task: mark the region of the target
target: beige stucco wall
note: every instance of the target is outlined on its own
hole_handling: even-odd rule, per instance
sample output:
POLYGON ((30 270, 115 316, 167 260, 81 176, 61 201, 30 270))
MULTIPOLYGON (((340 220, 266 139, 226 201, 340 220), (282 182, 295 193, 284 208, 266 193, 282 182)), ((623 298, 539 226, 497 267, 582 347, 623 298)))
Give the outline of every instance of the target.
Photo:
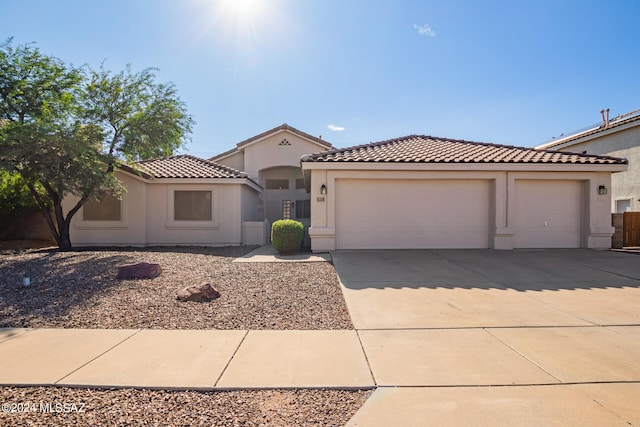
POLYGON ((179 183, 175 184, 149 184, 147 191, 147 218, 146 223, 147 245, 198 245, 215 246, 240 245, 242 240, 241 231, 242 214, 241 209, 241 185, 179 183), (202 191, 211 190, 213 194, 213 200, 212 221, 200 223, 191 221, 185 221, 179 222, 173 221, 171 192, 175 190, 189 190, 202 191))
MULTIPOLYGON (((146 212, 146 206, 144 202, 147 197, 147 187, 144 182, 137 178, 121 172, 116 172, 116 176, 122 183, 126 189, 122 196, 121 207, 121 221, 83 221, 82 207, 72 218, 70 230, 71 242, 76 246, 109 245, 130 245, 137 246, 144 245, 146 240, 146 230, 145 226, 146 212)), ((64 199, 63 204, 65 215, 77 203, 78 198, 74 196, 69 196, 64 199)))
POLYGON ((216 161, 218 163, 232 168, 240 171, 244 171, 244 152, 240 151, 216 161))
MULTIPOLYGON (((492 249, 514 249, 515 187, 516 180, 540 180, 552 185, 555 180, 576 180, 581 182, 584 189, 582 200, 584 216, 582 224, 581 246, 591 248, 610 248, 610 238, 613 231, 610 218, 610 195, 598 195, 598 185, 611 186, 611 173, 607 171, 598 171, 564 170, 560 167, 539 168, 529 171, 516 168, 509 170, 491 170, 491 165, 482 170, 473 171, 463 170, 449 170, 443 165, 440 170, 420 170, 421 165, 399 166, 383 166, 391 169, 370 170, 368 165, 330 165, 337 169, 328 170, 317 164, 311 165, 303 163, 303 167, 311 170, 311 209, 312 213, 310 233, 312 240, 312 250, 317 251, 335 250, 336 246, 336 183, 341 179, 363 179, 408 180, 417 179, 421 180, 472 179, 489 180, 491 184, 490 199, 490 229, 489 244, 492 249), (321 195, 319 189, 323 183, 327 186, 327 195, 321 195)), ((405 196, 408 204, 416 195, 408 192, 405 196)), ((407 189, 399 185, 396 191, 405 193, 407 189)))
POLYGON ((631 199, 631 211, 640 211, 640 124, 623 130, 614 132, 615 128, 604 132, 598 136, 582 142, 563 144, 556 148, 563 151, 592 154, 605 155, 629 159, 628 171, 613 174, 611 181, 611 211, 615 212, 616 200, 631 199))
MULTIPOLYGON (((262 217, 259 207, 259 192, 257 188, 249 188, 242 179, 231 181, 225 180, 168 180, 168 182, 143 180, 118 171, 117 176, 127 189, 123 196, 121 221, 82 221, 82 209, 74 217, 71 224, 71 237, 73 245, 80 246, 113 245, 118 246, 187 245, 220 246, 242 244, 242 221, 261 221, 262 217), (212 220, 207 222, 173 221, 173 204, 172 199, 174 190, 211 190, 213 197, 212 220)), ((67 197, 62 205, 68 212, 78 199, 74 197, 67 197)))
POLYGON ((306 154, 319 152, 327 149, 317 144, 302 138, 286 130, 282 130, 259 141, 254 142, 244 147, 244 169, 250 177, 257 179, 261 170, 278 166, 289 166, 299 168, 301 157, 306 154), (284 138, 292 145, 279 145, 284 138))
POLYGON ((261 221, 263 218, 263 210, 261 207, 260 199, 260 195, 258 191, 252 188, 245 186, 241 186, 242 204, 241 210, 242 214, 242 221, 261 221))

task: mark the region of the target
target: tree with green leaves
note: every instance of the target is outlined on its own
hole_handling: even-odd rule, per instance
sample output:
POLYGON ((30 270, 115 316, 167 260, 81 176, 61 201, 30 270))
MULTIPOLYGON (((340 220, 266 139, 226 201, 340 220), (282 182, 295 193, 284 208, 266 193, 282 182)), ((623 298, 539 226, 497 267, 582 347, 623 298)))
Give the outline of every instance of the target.
POLYGON ((71 219, 88 200, 101 200, 108 195, 120 196, 123 189, 113 173, 126 161, 170 155, 182 146, 194 123, 180 99, 173 84, 157 84, 151 68, 135 74, 130 68, 115 74, 102 68, 96 71, 73 67, 54 57, 43 54, 31 44, 14 47, 11 38, 0 45, 0 168, 20 175, 43 213, 61 251, 71 250, 70 229, 71 219), (63 209, 63 199, 69 195, 77 196, 78 202, 63 209))

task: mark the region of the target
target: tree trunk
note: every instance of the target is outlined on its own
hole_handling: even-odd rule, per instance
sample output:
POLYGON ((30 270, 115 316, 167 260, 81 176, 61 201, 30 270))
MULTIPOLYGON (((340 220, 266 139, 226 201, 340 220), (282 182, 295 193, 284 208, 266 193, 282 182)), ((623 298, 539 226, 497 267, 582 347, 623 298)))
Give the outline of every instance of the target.
POLYGON ((68 214, 65 219, 62 207, 62 201, 58 194, 52 190, 50 186, 44 185, 48 192, 50 197, 53 202, 53 215, 55 215, 55 222, 50 209, 50 208, 36 190, 33 185, 27 184, 30 191, 40 207, 47 223, 58 246, 60 251, 65 252, 73 250, 70 238, 70 222, 71 218, 81 206, 80 201, 68 214))
POLYGON ((70 238, 69 225, 65 220, 64 224, 61 230, 59 230, 59 237, 58 244, 60 252, 68 252, 73 250, 70 238))
POLYGON ((66 252, 73 250, 70 238, 70 224, 71 218, 77 211, 79 207, 73 209, 67 214, 67 218, 65 218, 62 206, 62 199, 58 194, 52 195, 52 197, 54 204, 54 212, 56 217, 59 239, 58 238, 59 251, 66 252))

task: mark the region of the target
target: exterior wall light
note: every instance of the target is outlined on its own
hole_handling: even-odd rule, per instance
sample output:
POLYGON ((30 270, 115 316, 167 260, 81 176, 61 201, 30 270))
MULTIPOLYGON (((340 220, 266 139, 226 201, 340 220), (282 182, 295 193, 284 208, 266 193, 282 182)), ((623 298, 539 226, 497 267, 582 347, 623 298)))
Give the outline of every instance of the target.
POLYGON ((604 185, 600 185, 598 188, 598 194, 601 195, 607 195, 608 191, 607 187, 604 185))
POLYGON ((322 184, 320 188, 320 194, 322 195, 326 195, 327 193, 327 188, 325 184, 322 184))

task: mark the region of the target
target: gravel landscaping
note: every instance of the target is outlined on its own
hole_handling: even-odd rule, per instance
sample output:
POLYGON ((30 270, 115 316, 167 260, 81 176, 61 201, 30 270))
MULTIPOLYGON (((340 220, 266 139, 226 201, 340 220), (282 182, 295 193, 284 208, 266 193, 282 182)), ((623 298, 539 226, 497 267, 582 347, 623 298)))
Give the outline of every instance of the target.
POLYGON ((64 253, 48 250, 39 250, 15 253, 4 251, 0 257, 0 327, 102 328, 193 329, 353 329, 333 265, 325 263, 232 263, 233 259, 250 251, 252 247, 204 248, 161 247, 163 248, 86 250, 64 253), (139 262, 159 263, 163 273, 155 279, 139 280, 116 280, 118 267, 139 262), (176 294, 186 286, 210 282, 221 294, 221 298, 205 303, 176 301, 176 294), (23 286, 23 277, 30 277, 31 286, 23 286))
MULTIPOLYGON (((65 253, 48 250, 3 249, 0 253, 0 327, 195 329, 353 329, 333 266, 328 263, 232 263, 233 259, 251 251, 253 247, 197 248, 91 249, 65 253), (148 280, 116 280, 118 267, 139 262, 158 263, 163 268, 160 277, 148 280), (207 303, 176 301, 176 293, 185 287, 209 281, 220 293, 222 297, 207 303), (23 286, 23 277, 30 277, 30 286, 23 286)), ((216 426, 343 426, 355 413, 370 394, 371 390, 255 390, 208 392, 122 389, 104 390, 51 387, 0 387, 0 401, 20 412, 0 412, 0 425, 15 426, 81 425, 216 426)))
POLYGON ((0 388, 0 401, 14 407, 15 412, 0 412, 0 426, 67 426, 88 425, 129 426, 133 425, 156 426, 342 426, 352 417, 371 392, 364 390, 351 391, 337 390, 273 390, 218 392, 179 392, 123 389, 115 390, 94 390, 46 387, 12 388, 0 388))

